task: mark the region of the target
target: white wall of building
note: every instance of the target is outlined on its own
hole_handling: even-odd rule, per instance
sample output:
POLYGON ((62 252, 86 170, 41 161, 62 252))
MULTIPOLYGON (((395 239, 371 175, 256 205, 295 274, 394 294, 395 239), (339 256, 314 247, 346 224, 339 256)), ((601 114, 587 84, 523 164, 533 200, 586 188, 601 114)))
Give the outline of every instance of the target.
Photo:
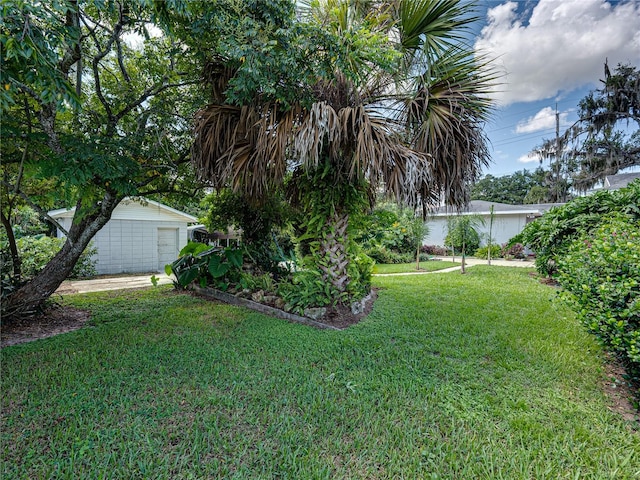
MULTIPOLYGON (((521 232, 526 224, 526 214, 495 214, 492 229, 493 244, 504 244, 514 236, 521 232)), ((423 245, 434 245, 445 246, 445 241, 448 231, 448 217, 442 216, 433 217, 426 222, 429 229, 429 233, 423 240, 423 245)), ((488 243, 489 225, 489 216, 481 215, 486 224, 476 227, 481 239, 481 245, 485 245, 488 243)))
MULTIPOLYGON (((97 253, 95 257, 97 274, 108 274, 154 272, 163 271, 164 265, 177 258, 179 251, 188 243, 187 224, 197 219, 154 202, 143 204, 137 201, 125 200, 114 211, 111 219, 94 237, 92 241, 97 253)), ((68 231, 71 225, 73 212, 69 211, 55 215, 60 225, 68 231)), ((57 237, 64 237, 63 233, 58 230, 57 237)))

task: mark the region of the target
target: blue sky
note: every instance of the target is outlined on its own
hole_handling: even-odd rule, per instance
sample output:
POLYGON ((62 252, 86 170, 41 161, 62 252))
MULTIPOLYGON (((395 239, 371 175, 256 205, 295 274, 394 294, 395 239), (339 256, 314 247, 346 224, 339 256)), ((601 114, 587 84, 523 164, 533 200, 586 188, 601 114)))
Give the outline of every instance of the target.
POLYGON ((607 1, 603 0, 530 0, 514 1, 480 0, 478 9, 483 21, 476 27, 475 49, 491 57, 502 76, 494 96, 499 106, 485 130, 491 142, 492 165, 484 172, 498 176, 524 169, 534 170, 540 162, 528 154, 545 139, 555 137, 555 108, 559 110, 561 132, 576 121, 578 102, 591 90, 598 87, 604 75, 604 63, 606 58, 612 71, 620 62, 640 66, 640 0, 607 1))

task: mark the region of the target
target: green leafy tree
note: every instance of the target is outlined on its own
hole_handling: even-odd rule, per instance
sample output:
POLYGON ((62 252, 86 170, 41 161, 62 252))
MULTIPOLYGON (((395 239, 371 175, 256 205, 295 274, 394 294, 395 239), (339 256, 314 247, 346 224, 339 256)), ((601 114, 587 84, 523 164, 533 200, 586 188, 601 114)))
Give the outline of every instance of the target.
POLYGON ((291 3, 273 2, 269 8, 257 1, 246 16, 247 22, 258 27, 248 30, 245 39, 259 44, 259 49, 240 48, 210 59, 211 103, 196 115, 194 162, 199 173, 218 187, 228 187, 252 197, 262 197, 285 179, 285 174, 293 169, 293 177, 311 188, 293 188, 302 204, 310 206, 309 198, 317 191, 327 192, 312 209, 304 235, 316 242, 316 268, 321 265, 322 279, 341 295, 349 289, 349 218, 366 207, 370 192, 380 187, 399 202, 431 208, 443 196, 449 204, 462 205, 468 200, 468 184, 477 178, 488 157, 482 125, 492 106, 486 94, 493 78, 485 64, 459 43, 473 19, 469 5, 454 1, 399 0, 384 5, 334 0, 303 5, 297 22, 291 3), (258 21, 276 9, 279 28, 258 21))
POLYGON ((467 214, 460 214, 450 218, 448 222, 448 233, 444 243, 451 245, 456 249, 461 252, 461 272, 466 274, 466 251, 475 252, 480 244, 480 237, 477 228, 484 224, 484 220, 480 216, 467 214))
POLYGON ((534 197, 529 193, 536 187, 544 187, 545 172, 541 167, 532 172, 525 170, 519 171, 509 175, 498 177, 488 174, 473 185, 471 191, 471 199, 510 204, 540 203, 542 202, 528 202, 527 200, 534 197))
POLYGON ((23 285, 19 281, 19 258, 14 258, 14 278, 17 285, 2 302, 3 317, 24 316, 37 311, 69 274, 94 235, 106 224, 118 203, 126 196, 149 195, 181 189, 183 185, 194 186, 189 177, 190 117, 200 99, 192 58, 169 32, 155 33, 165 9, 179 6, 179 1, 148 8, 146 2, 124 0, 111 2, 64 0, 50 3, 3 0, 2 5, 2 93, 0 97, 3 111, 2 222, 10 244, 15 243, 11 221, 17 208, 27 204, 49 221, 45 212, 54 205, 75 206, 76 212, 62 248, 40 272, 23 285))

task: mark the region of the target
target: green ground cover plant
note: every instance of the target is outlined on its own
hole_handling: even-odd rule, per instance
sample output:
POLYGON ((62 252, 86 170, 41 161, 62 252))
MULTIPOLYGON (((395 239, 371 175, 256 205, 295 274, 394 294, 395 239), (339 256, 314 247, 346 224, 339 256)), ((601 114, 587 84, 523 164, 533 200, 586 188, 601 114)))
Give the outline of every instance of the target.
POLYGON ((320 331, 227 305, 211 303, 165 287, 144 290, 73 295, 64 302, 94 312, 87 329, 2 350, 2 478, 146 478, 169 479, 206 478, 363 478, 630 479, 639 477, 640 436, 633 425, 611 411, 601 387, 604 373, 602 348, 581 327, 569 309, 556 300, 555 289, 540 284, 523 269, 475 266, 465 276, 452 274, 373 278, 380 294, 373 311, 363 322, 342 331, 320 331))

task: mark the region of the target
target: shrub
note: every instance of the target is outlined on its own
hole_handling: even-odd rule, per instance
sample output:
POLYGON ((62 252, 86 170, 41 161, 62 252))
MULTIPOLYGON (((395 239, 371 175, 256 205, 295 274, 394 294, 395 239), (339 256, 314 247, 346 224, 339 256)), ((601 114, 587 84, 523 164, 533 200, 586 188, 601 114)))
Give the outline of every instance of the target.
POLYGON ((583 235, 571 243, 566 254, 558 259, 558 280, 564 289, 562 296, 574 308, 583 324, 609 349, 619 355, 628 362, 630 372, 637 377, 640 376, 640 227, 637 223, 622 215, 608 216, 595 231, 583 235))
POLYGON ((519 243, 509 245, 503 245, 500 251, 500 255, 506 259, 524 259, 526 255, 525 254, 525 246, 519 243))
POLYGON ((366 249, 365 251, 367 255, 377 263, 382 264, 394 263, 394 258, 395 254, 386 248, 379 246, 374 246, 366 249))
POLYGON ((575 199, 560 207, 555 207, 538 219, 526 225, 522 232, 510 240, 508 244, 522 243, 532 249, 536 255, 536 267, 541 274, 551 276, 555 274, 557 261, 567 250, 574 240, 584 234, 597 228, 606 216, 618 212, 627 215, 630 219, 638 221, 640 217, 640 180, 636 180, 625 188, 615 191, 602 191, 588 196, 575 199))
POLYGON ((423 245, 420 250, 420 252, 429 255, 441 256, 445 256, 448 255, 449 251, 446 247, 439 246, 433 245, 423 245))
MULTIPOLYGON (((489 246, 480 247, 475 251, 474 256, 480 258, 487 258, 488 254, 489 246)), ((502 256, 502 250, 500 246, 495 244, 491 244, 491 258, 497 258, 502 256)))
MULTIPOLYGON (((53 258, 62 247, 65 240, 61 238, 50 237, 42 235, 22 237, 16 240, 16 244, 22 261, 21 266, 22 278, 25 280, 32 278, 45 267, 48 262, 53 258)), ((96 273, 94 256, 98 253, 96 249, 91 242, 80 257, 74 268, 69 276, 71 278, 82 278, 94 276, 96 273)), ((2 267, 8 269, 10 264, 2 267)), ((10 260, 10 255, 4 257, 10 260)))
POLYGON ((425 262, 430 260, 430 256, 429 254, 421 253, 419 255, 419 261, 421 262, 425 262))
POLYGON ((244 278, 242 274, 243 256, 241 249, 231 248, 211 247, 205 244, 197 242, 189 242, 181 251, 178 259, 165 267, 165 271, 169 276, 172 272, 177 279, 176 286, 186 287, 196 280, 201 287, 210 285, 224 291, 233 285, 242 285, 244 278))
POLYGON ((302 314, 307 307, 322 307, 336 304, 346 296, 346 292, 342 293, 338 292, 330 283, 324 280, 321 272, 317 270, 301 270, 303 271, 294 272, 290 282, 283 282, 278 285, 278 294, 285 302, 289 309, 297 313, 302 314))
MULTIPOLYGON (((401 210, 393 206, 383 206, 377 208, 368 215, 355 215, 352 219, 350 228, 355 241, 367 250, 384 248, 395 253, 406 254, 415 254, 418 246, 427 232, 423 219, 414 216, 414 211, 410 209, 401 210)), ((379 263, 394 263, 388 261, 379 263)))

